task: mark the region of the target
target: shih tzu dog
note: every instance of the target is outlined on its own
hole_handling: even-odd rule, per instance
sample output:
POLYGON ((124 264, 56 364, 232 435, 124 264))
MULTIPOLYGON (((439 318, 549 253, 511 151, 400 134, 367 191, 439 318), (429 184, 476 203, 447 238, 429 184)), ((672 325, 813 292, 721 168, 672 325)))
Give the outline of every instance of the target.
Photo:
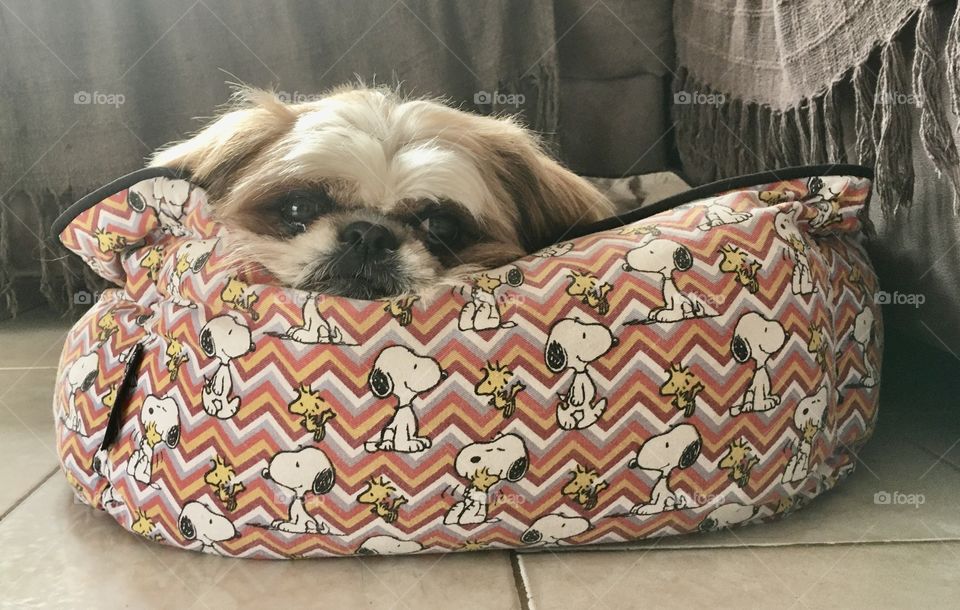
POLYGON ((338 89, 315 101, 288 105, 268 91, 244 89, 235 106, 193 137, 160 150, 150 165, 184 169, 207 191, 214 215, 227 229, 229 248, 240 263, 259 263, 289 287, 368 300, 421 292, 473 272, 499 266, 554 242, 573 226, 611 216, 614 207, 597 189, 550 158, 532 135, 513 120, 468 114, 434 101, 404 99, 388 89, 356 87, 338 89))

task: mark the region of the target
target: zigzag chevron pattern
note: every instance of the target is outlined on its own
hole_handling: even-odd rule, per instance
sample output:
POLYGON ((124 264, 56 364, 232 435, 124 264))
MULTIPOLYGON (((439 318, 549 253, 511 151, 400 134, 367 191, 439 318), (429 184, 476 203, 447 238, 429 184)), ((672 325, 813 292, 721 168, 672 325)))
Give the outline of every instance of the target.
POLYGON ((168 545, 240 557, 284 558, 365 553, 428 552, 614 542, 727 527, 783 516, 834 485, 854 468, 853 450, 868 440, 876 419, 882 337, 875 276, 860 245, 860 215, 870 194, 869 180, 850 176, 823 176, 720 192, 627 226, 579 238, 478 276, 475 282, 438 295, 374 303, 310 294, 275 286, 263 271, 231 269, 219 241, 221 229, 206 216, 204 191, 182 180, 160 177, 142 180, 77 214, 60 239, 118 288, 105 292, 69 333, 62 355, 54 403, 61 464, 80 500, 110 513, 125 529, 168 545), (133 392, 122 398, 128 362, 133 392), (110 421, 117 425, 115 438, 105 439, 110 421))

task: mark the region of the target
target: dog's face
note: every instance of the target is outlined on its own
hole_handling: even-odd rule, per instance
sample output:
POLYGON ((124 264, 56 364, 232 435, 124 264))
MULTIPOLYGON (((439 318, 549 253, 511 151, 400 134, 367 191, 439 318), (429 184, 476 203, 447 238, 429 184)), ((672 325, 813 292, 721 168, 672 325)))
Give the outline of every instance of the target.
POLYGON ((734 336, 731 343, 731 350, 736 361, 744 364, 750 358, 765 362, 767 357, 779 350, 786 343, 786 333, 779 321, 767 319, 755 312, 749 312, 740 318, 735 328, 734 336))
POLYGON ((631 250, 626 257, 627 269, 641 272, 658 273, 668 277, 674 270, 687 271, 693 266, 693 258, 691 252, 685 246, 667 239, 655 239, 641 247, 631 250))
POLYGON ((368 384, 376 397, 382 399, 394 394, 398 397, 401 405, 409 405, 414 397, 437 386, 447 375, 436 361, 431 358, 416 354, 404 346, 395 346, 386 347, 377 357, 368 379, 368 384))
POLYGON ((599 191, 549 158, 530 134, 511 120, 472 115, 428 100, 406 100, 384 89, 344 88, 313 102, 289 105, 264 91, 243 91, 241 107, 226 114, 191 139, 157 153, 151 165, 184 168, 206 189, 217 218, 230 229, 232 249, 241 261, 260 263, 287 285, 336 295, 372 299, 422 290, 450 277, 503 264, 553 242, 572 226, 610 216, 613 207, 599 191))
POLYGON ((254 350, 254 346, 249 328, 230 315, 222 315, 211 319, 200 331, 200 347, 207 356, 217 358, 223 363, 254 350))
POLYGON ((140 412, 140 419, 145 429, 150 426, 170 448, 175 448, 178 444, 180 439, 179 410, 176 400, 170 396, 161 398, 150 394, 145 399, 140 412))
POLYGON ((232 522, 219 512, 197 501, 190 501, 183 507, 178 520, 178 528, 182 536, 188 541, 199 540, 205 546, 231 539, 237 536, 238 532, 232 522))
POLYGON ((536 520, 521 536, 521 542, 528 545, 538 543, 555 544, 566 539, 584 533, 592 527, 587 519, 580 517, 572 517, 560 514, 548 514, 536 520))
POLYGON ((388 535, 375 535, 365 540, 357 550, 356 553, 362 555, 386 555, 412 553, 422 550, 423 546, 418 542, 410 540, 404 540, 388 535))
POLYGON ((294 491, 299 498, 308 493, 320 495, 328 493, 334 487, 336 476, 333 466, 327 457, 321 450, 314 447, 305 447, 295 451, 281 452, 272 457, 267 468, 263 469, 262 476, 294 491))
POLYGON ((629 461, 629 467, 642 469, 659 471, 665 473, 675 468, 687 468, 695 463, 700 454, 702 446, 702 439, 695 427, 689 424, 679 424, 669 431, 650 438, 639 449, 636 456, 629 461))
POLYGON ((459 475, 466 479, 473 479, 478 471, 484 470, 487 475, 494 477, 496 481, 503 479, 513 482, 519 481, 526 474, 529 463, 527 452, 524 444, 521 438, 514 433, 504 434, 489 442, 477 442, 463 448, 458 455, 455 462, 455 467, 459 475))
POLYGON ((548 337, 545 349, 545 361, 549 370, 556 374, 569 368, 582 372, 588 364, 600 358, 619 342, 604 325, 593 323, 586 323, 570 318, 565 318, 554 324, 548 337))
POLYGON ((67 375, 68 382, 73 392, 78 389, 82 392, 86 392, 94 383, 98 374, 99 364, 99 356, 97 352, 92 352, 79 358, 69 367, 67 375))

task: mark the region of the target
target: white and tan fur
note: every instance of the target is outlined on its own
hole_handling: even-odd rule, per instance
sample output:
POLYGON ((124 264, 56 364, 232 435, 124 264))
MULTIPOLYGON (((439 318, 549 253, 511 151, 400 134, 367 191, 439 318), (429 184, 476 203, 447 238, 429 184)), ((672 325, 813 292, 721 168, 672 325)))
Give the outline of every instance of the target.
POLYGON ((243 88, 231 109, 195 136, 158 152, 150 165, 185 169, 208 193, 216 217, 231 231, 228 246, 240 262, 258 262, 289 286, 367 299, 419 292, 476 270, 499 266, 554 242, 572 226, 611 216, 612 204, 593 186, 548 157, 534 136, 511 118, 473 115, 431 100, 403 98, 389 89, 357 87, 337 88, 315 102, 284 104, 271 92, 243 88), (343 258, 343 226, 358 221, 384 226, 398 238, 386 265, 359 266, 357 273, 338 274, 339 258, 343 258), (320 191, 332 207, 293 235, 278 235, 277 200, 297 189, 320 191), (454 214, 463 242, 428 245, 424 238, 433 224, 431 214, 454 214))

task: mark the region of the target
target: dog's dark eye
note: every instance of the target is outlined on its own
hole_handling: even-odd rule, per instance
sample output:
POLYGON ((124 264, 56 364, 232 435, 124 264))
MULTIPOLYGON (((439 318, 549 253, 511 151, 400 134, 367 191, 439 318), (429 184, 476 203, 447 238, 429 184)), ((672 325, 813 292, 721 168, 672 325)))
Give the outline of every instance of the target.
POLYGON ((278 211, 288 233, 297 234, 304 232, 309 225, 320 216, 331 210, 332 202, 326 194, 321 192, 293 192, 279 199, 278 211))
POLYGON ((426 218, 421 222, 420 227, 426 232, 428 242, 438 245, 445 244, 449 246, 455 244, 460 234, 460 221, 455 217, 451 215, 443 213, 438 213, 426 218))

